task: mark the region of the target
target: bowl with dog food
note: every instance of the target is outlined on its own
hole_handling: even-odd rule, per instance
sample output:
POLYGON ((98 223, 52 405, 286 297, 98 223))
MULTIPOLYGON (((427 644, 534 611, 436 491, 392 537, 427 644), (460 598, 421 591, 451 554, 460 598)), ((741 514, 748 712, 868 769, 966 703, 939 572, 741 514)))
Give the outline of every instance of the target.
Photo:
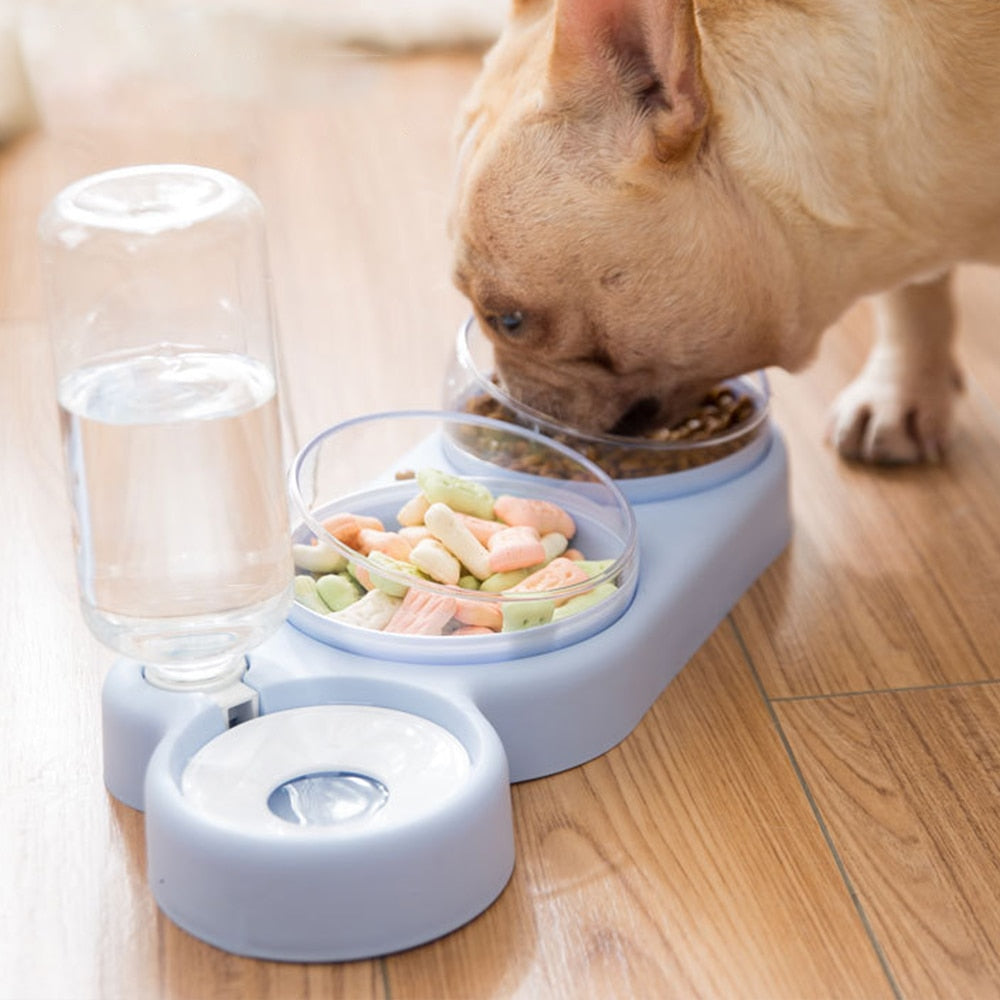
POLYGON ((600 467, 562 443, 519 425, 456 411, 404 411, 363 416, 318 433, 295 457, 289 474, 296 578, 291 624, 317 640, 375 659, 443 663, 507 660, 560 648, 602 631, 623 613, 634 595, 638 570, 636 523, 632 509, 616 483, 600 467), (543 469, 527 467, 518 457, 531 451, 543 469))
MULTIPOLYGON (((519 402, 506 392, 494 372, 492 345, 472 316, 459 329, 444 385, 444 406, 527 428, 549 439, 562 443, 603 469, 634 503, 701 491, 731 479, 758 462, 770 445, 769 386, 763 371, 730 379, 713 388, 690 415, 670 426, 652 427, 638 437, 583 432, 519 402)), ((522 460, 526 466, 538 469, 541 465, 538 456, 526 451, 522 460)))

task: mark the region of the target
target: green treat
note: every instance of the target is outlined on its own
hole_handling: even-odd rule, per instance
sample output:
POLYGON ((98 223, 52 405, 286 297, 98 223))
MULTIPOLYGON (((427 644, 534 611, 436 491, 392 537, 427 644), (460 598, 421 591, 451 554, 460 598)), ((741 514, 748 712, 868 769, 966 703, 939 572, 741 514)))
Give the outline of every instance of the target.
POLYGON ((508 632, 521 630, 545 624, 552 620, 555 609, 555 602, 549 598, 529 601, 506 602, 502 610, 502 632, 508 632))
POLYGON ((331 611, 318 594, 316 580, 310 575, 301 574, 294 577, 294 595, 296 600, 305 607, 321 615, 326 615, 331 611))
MULTIPOLYGON (((421 580, 428 579, 413 564, 395 559, 379 551, 373 551, 368 556, 369 562, 378 567, 409 575, 421 580)), ((410 588, 406 585, 376 573, 373 569, 369 569, 372 585, 383 592, 390 596, 402 598, 410 588)))
POLYGON ((421 490, 431 504, 439 502, 444 503, 454 511, 468 514, 485 519, 493 519, 493 496, 489 489, 481 484, 431 468, 425 468, 418 472, 417 477, 421 490))
POLYGON ((297 569, 320 574, 333 573, 342 571, 347 566, 347 558, 330 544, 318 540, 315 544, 293 543, 292 548, 294 562, 297 569))
POLYGON ((336 612, 341 610, 358 600, 361 596, 361 591, 352 578, 344 574, 328 574, 319 578, 316 582, 316 590, 321 600, 328 606, 329 610, 336 612))
POLYGON ((581 568, 587 573, 588 577, 594 577, 602 573, 614 563, 614 559, 606 559, 604 560, 580 560, 576 561, 576 565, 581 568))
POLYGON ((604 600, 617 590, 617 586, 609 581, 605 581, 591 590, 572 598, 556 609, 553 615, 553 621, 559 621, 590 608, 604 600))
POLYGON ((458 586, 463 589, 470 590, 476 590, 480 589, 480 582, 474 575, 468 574, 461 577, 458 582, 458 586))
POLYGON ((517 569, 493 574, 481 582, 479 589, 486 592, 499 593, 515 586, 527 577, 530 573, 531 569, 517 569))

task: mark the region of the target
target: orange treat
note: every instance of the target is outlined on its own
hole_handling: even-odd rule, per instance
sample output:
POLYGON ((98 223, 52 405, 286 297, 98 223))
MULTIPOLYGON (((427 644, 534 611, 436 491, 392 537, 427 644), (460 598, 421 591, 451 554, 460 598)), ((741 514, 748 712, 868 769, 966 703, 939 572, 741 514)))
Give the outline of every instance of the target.
POLYGON ((499 631, 502 626, 502 612, 500 604, 496 602, 470 599, 457 598, 454 618, 464 625, 475 626, 481 626, 492 631, 499 631))
POLYGON ((498 573, 535 566, 545 561, 548 554, 537 531, 531 526, 515 526, 506 528, 493 534, 488 542, 490 570, 494 573, 498 573))
POLYGON ((453 596, 426 592, 412 587, 407 593, 383 631, 400 634, 425 635, 440 635, 447 624, 454 617, 457 601, 453 596))
POLYGON ((488 546, 489 539, 507 526, 502 522, 489 520, 460 512, 455 512, 459 519, 483 546, 488 546))
POLYGON ((380 551, 392 558, 402 561, 409 561, 412 545, 397 532, 389 532, 371 528, 363 528, 358 532, 356 549, 366 556, 373 551, 380 551))
POLYGON ((494 513, 497 518, 509 525, 526 525, 535 528, 540 536, 556 531, 569 539, 575 534, 576 526, 571 516, 564 509, 549 501, 502 495, 495 500, 494 513))
POLYGON ((333 516, 323 522, 323 527, 332 535, 345 544, 353 548, 357 548, 358 533, 365 528, 383 531, 384 527, 383 523, 377 518, 364 515, 358 515, 344 512, 333 516))
POLYGON ((544 567, 531 574, 518 584, 511 588, 509 592, 542 592, 555 590, 589 580, 587 572, 573 561, 562 556, 553 560, 544 567))

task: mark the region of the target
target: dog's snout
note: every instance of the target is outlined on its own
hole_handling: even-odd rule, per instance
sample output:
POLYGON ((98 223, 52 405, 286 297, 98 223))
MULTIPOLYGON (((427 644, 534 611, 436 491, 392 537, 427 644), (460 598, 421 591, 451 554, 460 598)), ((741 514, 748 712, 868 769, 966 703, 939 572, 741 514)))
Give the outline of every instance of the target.
POLYGON ((653 397, 644 397, 630 406, 611 429, 611 433, 621 436, 637 436, 650 427, 659 415, 660 407, 658 400, 653 397))

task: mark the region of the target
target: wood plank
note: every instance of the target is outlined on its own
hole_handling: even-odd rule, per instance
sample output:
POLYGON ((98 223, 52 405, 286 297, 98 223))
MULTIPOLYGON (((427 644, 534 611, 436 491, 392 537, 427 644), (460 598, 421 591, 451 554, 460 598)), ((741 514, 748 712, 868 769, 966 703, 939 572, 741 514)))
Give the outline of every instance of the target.
POLYGON ((638 728, 619 747, 578 769, 514 787, 518 858, 513 881, 495 906, 472 924, 446 939, 385 961, 390 994, 397 998, 434 996, 768 998, 892 996, 891 991, 728 625, 724 623, 655 704, 638 728))
POLYGON ((1000 728, 1000 687, 995 684, 786 702, 775 708, 903 996, 926 999, 938 997, 995 998, 1000 977, 1000 859, 996 850, 1000 837, 1000 756, 994 736, 1000 728))
POLYGON ((978 392, 967 395, 959 405, 956 441, 945 463, 936 467, 874 469, 841 462, 822 440, 827 405, 862 361, 870 329, 870 306, 862 303, 828 334, 815 365, 797 376, 772 372, 775 419, 789 443, 795 535, 789 550, 737 607, 734 616, 769 695, 776 697, 979 680, 1000 676, 995 596, 1000 589, 1000 540, 997 535, 996 498, 1000 493, 1000 422, 996 418, 997 402, 978 392))

